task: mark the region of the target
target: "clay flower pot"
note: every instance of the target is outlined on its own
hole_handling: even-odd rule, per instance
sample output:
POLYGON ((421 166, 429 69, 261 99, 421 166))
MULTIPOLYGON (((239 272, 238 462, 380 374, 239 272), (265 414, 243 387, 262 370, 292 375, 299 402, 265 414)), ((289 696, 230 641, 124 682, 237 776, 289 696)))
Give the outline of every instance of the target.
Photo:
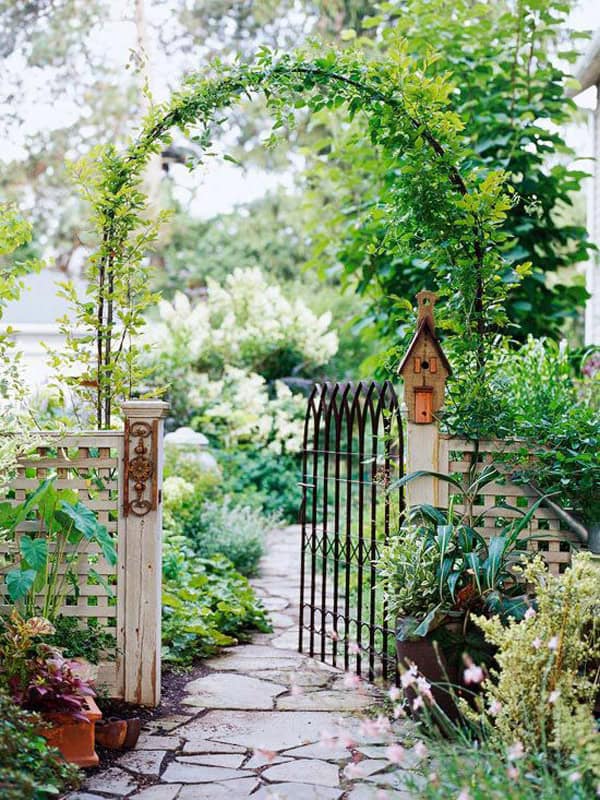
POLYGON ((86 697, 85 701, 88 709, 83 712, 89 722, 74 719, 70 714, 62 712, 48 712, 43 714, 44 720, 50 724, 39 731, 42 736, 46 739, 49 745, 58 749, 67 761, 81 767, 90 767, 98 765, 99 760, 95 750, 95 723, 102 718, 102 714, 92 697, 86 697))

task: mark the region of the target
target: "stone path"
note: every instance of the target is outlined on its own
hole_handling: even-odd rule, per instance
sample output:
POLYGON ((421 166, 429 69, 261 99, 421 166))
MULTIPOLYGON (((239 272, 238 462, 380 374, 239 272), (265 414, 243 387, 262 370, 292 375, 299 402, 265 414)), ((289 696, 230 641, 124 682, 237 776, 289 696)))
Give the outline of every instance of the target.
MULTIPOLYGON (((259 578, 252 582, 271 615, 274 633, 255 635, 252 644, 235 647, 205 662, 211 673, 187 683, 180 713, 155 719, 145 727, 136 749, 121 756, 115 766, 89 777, 83 790, 69 795, 69 800, 100 800, 104 798, 126 797, 138 800, 234 800, 251 796, 255 800, 361 800, 372 798, 406 799, 411 795, 402 790, 404 772, 390 771, 380 736, 370 739, 358 733, 360 713, 374 708, 380 699, 375 688, 364 684, 351 690, 343 673, 296 652, 299 588, 297 527, 270 532, 259 578), (347 732, 341 740, 326 741, 342 724, 347 732)), ((410 723, 402 721, 394 735, 410 740, 410 723)), ((405 767, 413 766, 419 759, 408 749, 405 767)))

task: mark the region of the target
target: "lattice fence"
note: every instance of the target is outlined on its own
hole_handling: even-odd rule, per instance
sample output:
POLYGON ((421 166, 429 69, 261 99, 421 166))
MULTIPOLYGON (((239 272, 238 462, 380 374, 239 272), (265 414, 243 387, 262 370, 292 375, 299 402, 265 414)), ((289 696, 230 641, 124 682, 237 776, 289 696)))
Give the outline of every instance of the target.
MULTIPOLYGON (((530 486, 513 483, 510 477, 518 464, 523 465, 525 458, 531 463, 535 457, 531 455, 523 455, 523 445, 498 440, 475 443, 449 437, 440 436, 439 471, 459 477, 469 471, 475 458, 479 469, 483 469, 487 465, 494 465, 502 475, 498 480, 485 486, 474 507, 474 514, 478 515, 486 511, 485 524, 478 529, 486 538, 498 532, 506 520, 519 516, 520 512, 526 512, 535 503, 539 496, 530 486), (516 511, 501 507, 503 503, 521 510, 516 511)), ((554 511, 542 504, 535 513, 529 530, 523 532, 522 537, 534 536, 527 544, 527 549, 540 552, 554 574, 561 574, 570 563, 573 546, 582 547, 578 539, 559 518, 554 511)), ((446 505, 448 501, 448 485, 440 483, 440 505, 446 505)))
MULTIPOLYGON (((78 590, 69 589, 60 614, 83 621, 93 619, 114 638, 114 644, 100 663, 97 684, 111 696, 155 706, 160 700, 160 637, 161 527, 160 493, 162 481, 162 418, 167 405, 159 402, 130 401, 125 408, 125 430, 65 434, 43 433, 44 445, 38 448, 37 456, 23 461, 11 486, 10 496, 15 503, 23 501, 48 475, 56 475, 55 488, 77 490, 80 502, 95 512, 114 540, 118 557, 116 565, 110 565, 95 543, 82 543, 76 561, 69 568, 78 575, 78 590)), ((0 542, 0 552, 8 562, 0 571, 0 614, 10 613, 3 576, 18 558, 18 534, 39 530, 39 521, 31 520, 22 523, 18 529, 16 542, 0 542)), ((64 575, 67 562, 59 568, 64 575)))
MULTIPOLYGON (((119 477, 123 454, 123 433, 95 432, 68 436, 45 436, 49 444, 38 448, 37 457, 22 462, 12 486, 15 503, 22 502, 49 474, 56 474, 55 488, 77 490, 81 502, 97 513, 99 520, 112 535, 119 551, 119 477)), ((119 653, 122 648, 122 621, 117 619, 122 607, 118 595, 117 567, 106 562, 97 544, 84 542, 79 549, 77 563, 71 566, 79 578, 78 594, 71 586, 61 610, 62 615, 83 620, 92 618, 115 638, 115 647, 112 652, 107 652, 100 667, 99 682, 106 686, 112 695, 122 696, 119 653)), ((25 521, 19 526, 16 543, 0 543, 0 552, 7 557, 8 565, 2 569, 3 574, 9 570, 18 549, 18 534, 39 530, 38 521, 25 521)), ((0 588, 3 596, 0 613, 5 614, 10 612, 2 581, 0 588)), ((66 553, 73 553, 74 547, 67 546, 66 553)), ((64 575, 66 564, 59 568, 64 575)))

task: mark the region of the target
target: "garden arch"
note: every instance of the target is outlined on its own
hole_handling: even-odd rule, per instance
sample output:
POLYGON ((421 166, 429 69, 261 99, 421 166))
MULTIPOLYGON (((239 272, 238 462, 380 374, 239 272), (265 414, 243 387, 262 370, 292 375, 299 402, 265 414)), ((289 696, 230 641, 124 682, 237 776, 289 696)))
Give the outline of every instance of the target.
MULTIPOLYGON (((392 164, 401 163, 393 220, 412 257, 423 243, 439 275, 447 281, 449 266, 463 280, 459 291, 454 292, 448 305, 461 326, 454 357, 461 351, 480 375, 485 366, 486 355, 498 318, 495 276, 503 259, 493 241, 507 205, 501 174, 466 174, 460 121, 447 106, 452 87, 444 79, 427 77, 426 66, 412 65, 398 45, 384 62, 366 61, 354 51, 320 50, 313 56, 302 54, 278 56, 263 48, 253 64, 215 65, 212 77, 190 76, 169 103, 151 108, 139 133, 122 154, 112 145, 97 148, 73 167, 73 174, 91 208, 98 246, 89 258, 91 290, 83 301, 71 296, 76 324, 65 324, 66 355, 60 358, 72 390, 94 409, 98 429, 110 429, 113 414, 134 392, 145 376, 136 337, 144 323, 144 313, 154 301, 144 256, 156 238, 166 213, 149 218, 142 186, 144 169, 150 158, 170 142, 172 129, 176 127, 189 135, 193 126, 201 128, 195 138, 205 149, 210 145, 211 129, 217 114, 245 96, 263 93, 277 130, 293 124, 295 109, 346 108, 349 120, 363 112, 369 139, 392 164), (495 324, 487 328, 486 296, 495 324)), ((371 589, 369 627, 369 675, 375 670, 374 657, 378 649, 386 670, 389 630, 374 619, 375 600, 371 589)), ((361 568, 367 564, 374 540, 367 546, 359 544, 361 568)), ((397 415, 397 402, 384 410, 397 415)), ((322 652, 325 620, 323 616, 320 633, 322 652)), ((361 641, 360 618, 354 636, 361 641)), ((373 402, 372 392, 364 401, 373 402)))
MULTIPOLYGON (((189 134, 191 126, 200 126, 202 133, 194 138, 205 148, 209 146, 215 115, 243 97, 262 91, 274 120, 274 130, 293 124, 295 108, 306 107, 309 111, 346 106, 349 119, 364 111, 370 140, 392 159, 402 158, 426 166, 426 174, 413 167, 404 169, 399 179, 399 196, 403 205, 402 224, 415 242, 432 236, 445 264, 470 277, 454 298, 455 312, 465 321, 464 352, 474 354, 477 369, 485 367, 485 309, 486 275, 498 266, 492 257, 493 230, 501 222, 506 203, 502 188, 502 176, 474 176, 470 187, 461 170, 462 149, 459 120, 447 107, 451 86, 440 79, 427 78, 425 72, 411 64, 398 47, 386 62, 367 62, 353 51, 326 50, 313 58, 303 54, 278 56, 263 48, 253 64, 215 65, 213 78, 191 75, 168 104, 154 107, 147 116, 139 134, 122 154, 112 145, 96 149, 73 169, 83 194, 90 203, 99 246, 90 258, 91 296, 80 302, 72 297, 80 330, 88 330, 96 351, 87 355, 86 373, 71 380, 73 389, 93 405, 98 428, 110 428, 112 415, 122 399, 130 397, 142 375, 134 336, 143 324, 143 314, 153 298, 148 289, 148 274, 142 256, 156 238, 164 213, 153 220, 144 216, 146 200, 141 187, 144 169, 150 158, 170 141, 174 126, 189 134)), ((78 335, 64 328, 73 363, 80 363, 84 356, 78 335)))

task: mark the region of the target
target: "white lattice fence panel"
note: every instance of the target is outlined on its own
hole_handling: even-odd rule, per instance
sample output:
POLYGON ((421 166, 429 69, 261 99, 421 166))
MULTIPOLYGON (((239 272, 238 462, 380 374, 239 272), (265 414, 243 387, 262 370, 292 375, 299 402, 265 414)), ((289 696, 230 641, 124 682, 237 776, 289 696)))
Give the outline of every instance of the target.
MULTIPOLYGON (((523 455, 523 445, 498 440, 475 443, 442 436, 440 442, 440 470, 451 475, 461 476, 470 471, 474 458, 480 471, 487 465, 494 465, 502 476, 496 481, 487 485, 476 499, 474 514, 479 515, 485 511, 484 525, 477 529, 487 538, 498 533, 506 521, 520 516, 520 511, 527 512, 540 496, 529 486, 514 483, 510 477, 518 464, 523 465, 525 457, 531 463, 535 457, 531 455, 523 455), (498 507, 502 503, 516 507, 519 511, 498 507)), ((540 552, 554 574, 561 574, 570 562, 572 546, 579 542, 576 537, 557 516, 555 512, 543 505, 535 512, 530 528, 523 532, 522 538, 533 537, 526 545, 528 550, 540 552)), ((448 492, 448 485, 444 484, 440 491, 448 492)), ((456 510, 461 511, 461 506, 456 504, 456 510)))
MULTIPOLYGON (((120 697, 123 693, 122 661, 123 643, 123 581, 118 578, 124 575, 124 531, 120 479, 122 468, 124 440, 122 432, 93 432, 64 435, 44 434, 45 446, 38 448, 37 456, 22 462, 12 486, 15 503, 20 502, 37 487, 40 481, 52 474, 56 475, 55 488, 77 490, 80 501, 93 510, 114 539, 118 554, 117 565, 108 564, 96 543, 83 543, 71 565, 78 578, 78 592, 69 587, 61 613, 65 616, 74 617, 82 621, 93 618, 115 638, 115 646, 100 665, 98 683, 106 688, 111 696, 120 697)), ((6 556, 9 563, 0 570, 0 574, 7 572, 15 559, 19 541, 15 543, 0 543, 0 553, 6 556)), ((0 583, 0 613, 5 614, 11 610, 6 597, 4 579, 0 583)), ((39 530, 38 521, 26 521, 21 524, 16 534, 39 530)), ((67 547, 66 558, 73 557, 74 547, 67 547)), ((64 574, 67 568, 66 559, 59 571, 64 574)))

